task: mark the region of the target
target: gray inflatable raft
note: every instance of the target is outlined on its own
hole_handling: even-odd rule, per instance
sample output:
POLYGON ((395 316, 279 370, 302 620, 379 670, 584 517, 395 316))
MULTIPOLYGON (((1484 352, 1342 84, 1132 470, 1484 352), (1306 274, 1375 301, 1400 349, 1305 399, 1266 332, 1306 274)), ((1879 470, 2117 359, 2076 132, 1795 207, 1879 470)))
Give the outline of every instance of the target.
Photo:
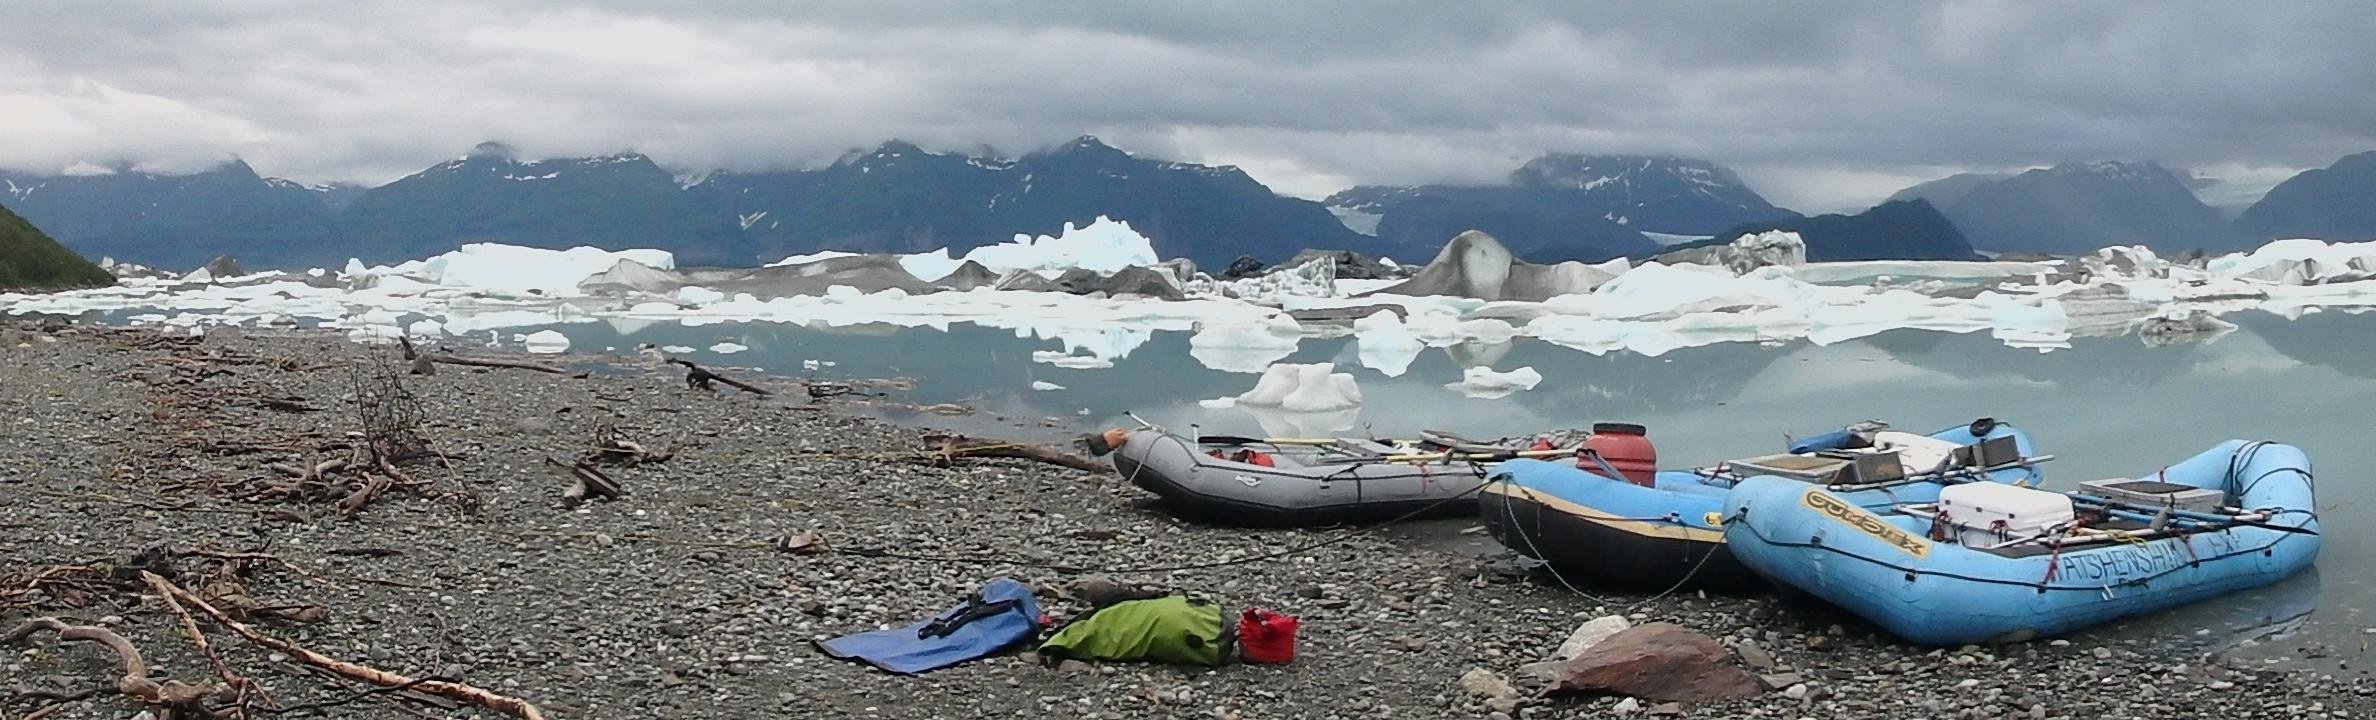
MULTIPOLYGON (((1510 451, 1488 452, 1432 445, 1399 447, 1362 439, 1271 442, 1240 438, 1206 438, 1201 442, 1152 428, 1125 433, 1110 449, 1115 468, 1123 478, 1162 497, 1174 512, 1200 519, 1243 525, 1290 526, 1364 522, 1432 516, 1457 516, 1473 513, 1472 503, 1456 502, 1478 491, 1495 462, 1513 455, 1510 451)), ((1570 449, 1528 454, 1562 454, 1570 449)))

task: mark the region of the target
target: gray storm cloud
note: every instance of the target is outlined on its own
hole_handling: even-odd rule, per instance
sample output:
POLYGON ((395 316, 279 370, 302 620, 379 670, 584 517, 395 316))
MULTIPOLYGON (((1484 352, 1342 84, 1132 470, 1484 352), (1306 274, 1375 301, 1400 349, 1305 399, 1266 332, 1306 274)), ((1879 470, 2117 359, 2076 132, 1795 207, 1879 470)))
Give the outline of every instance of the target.
POLYGON ((426 2, 0 3, 0 166, 45 170, 112 161, 186 170, 238 155, 266 173, 304 180, 387 181, 496 138, 537 156, 638 150, 684 170, 801 167, 897 136, 941 149, 1018 153, 1088 132, 1145 155, 1238 165, 1285 192, 1317 196, 1353 183, 1489 182, 1543 150, 1678 153, 1733 165, 1781 203, 1820 209, 1873 199, 1908 183, 1963 169, 1999 169, 2075 159, 2146 159, 2243 175, 2312 166, 2376 145, 2376 56, 2360 36, 2376 22, 2376 6, 2352 3, 1632 3, 1593 7, 1401 3, 789 3, 719 0, 652 10, 647 3, 426 2))

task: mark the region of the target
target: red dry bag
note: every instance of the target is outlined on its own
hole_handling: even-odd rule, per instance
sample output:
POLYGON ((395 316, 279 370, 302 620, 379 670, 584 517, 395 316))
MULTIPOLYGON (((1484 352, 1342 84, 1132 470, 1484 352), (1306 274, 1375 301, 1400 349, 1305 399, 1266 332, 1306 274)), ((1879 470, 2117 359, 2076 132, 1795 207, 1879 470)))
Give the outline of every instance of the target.
POLYGON ((1295 648, 1295 638, 1299 622, 1297 618, 1261 609, 1248 608, 1242 612, 1237 624, 1240 655, 1246 663, 1261 664, 1286 664, 1293 661, 1295 648))

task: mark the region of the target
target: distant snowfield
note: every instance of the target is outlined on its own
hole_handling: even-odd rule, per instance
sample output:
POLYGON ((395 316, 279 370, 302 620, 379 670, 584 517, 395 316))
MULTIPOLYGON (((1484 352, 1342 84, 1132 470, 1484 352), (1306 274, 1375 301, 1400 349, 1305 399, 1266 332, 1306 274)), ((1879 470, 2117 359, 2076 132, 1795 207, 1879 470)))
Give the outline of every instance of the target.
MULTIPOLYGON (((306 324, 342 329, 359 342, 462 336, 544 352, 557 351, 553 336, 507 336, 508 329, 585 322, 840 326, 868 324, 939 328, 967 322, 1052 342, 1034 361, 1074 370, 1111 367, 1160 332, 1189 332, 1193 357, 1210 368, 1259 374, 1313 337, 1356 337, 1360 363, 1391 376, 1401 374, 1423 348, 1535 339, 1595 354, 1630 352, 1651 355, 1715 343, 1805 340, 1826 345, 1897 329, 1987 333, 2011 346, 2064 349, 2074 335, 2137 334, 2152 341, 2220 332, 2219 315, 2254 309, 2285 315, 2376 305, 2376 244, 2288 240, 2191 266, 2164 261, 2143 248, 2111 248, 2064 262, 1860 262, 1761 267, 1739 274, 1717 267, 1644 263, 1591 290, 1532 302, 1358 294, 1392 285, 1390 281, 1336 280, 1327 272, 1289 272, 1245 281, 1182 281, 1187 299, 1178 301, 995 289, 915 294, 834 286, 820 295, 766 297, 688 285, 668 293, 582 291, 577 283, 626 261, 657 269, 674 268, 674 257, 657 250, 539 249, 482 244, 399 265, 217 278, 127 279, 112 287, 48 294, 0 294, 0 311, 10 314, 110 312, 129 324, 190 328, 306 324), (1344 308, 1359 322, 1300 322, 1288 313, 1344 308)), ((995 271, 1052 275, 1076 266, 1103 272, 1157 264, 1151 243, 1119 223, 1102 222, 1061 234, 976 249, 959 259, 942 251, 901 257, 899 264, 929 283, 969 259, 995 271)), ((787 259, 795 264, 833 255, 787 259)))

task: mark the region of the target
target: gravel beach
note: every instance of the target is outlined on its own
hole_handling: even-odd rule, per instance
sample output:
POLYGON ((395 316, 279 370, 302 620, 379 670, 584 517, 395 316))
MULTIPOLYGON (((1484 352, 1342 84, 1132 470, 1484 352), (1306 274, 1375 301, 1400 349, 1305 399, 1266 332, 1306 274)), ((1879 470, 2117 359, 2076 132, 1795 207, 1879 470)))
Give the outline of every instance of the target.
MULTIPOLYGON (((7 409, 0 467, 0 582, 67 565, 120 566, 145 547, 271 555, 240 577, 247 595, 271 605, 320 607, 320 618, 254 620, 259 629, 332 657, 417 677, 434 675, 534 702, 555 718, 1389 718, 1638 716, 1821 718, 2346 718, 2376 714, 2376 685, 2359 669, 2323 675, 2156 646, 2089 639, 1945 650, 1901 646, 1836 611, 1770 597, 1584 597, 1526 575, 1499 552, 1479 552, 1465 521, 1432 533, 1361 533, 1297 556, 1208 569, 1109 577, 1287 613, 1303 619, 1296 664, 1200 669, 1137 665, 1049 668, 1020 651, 912 678, 820 656, 812 640, 918 620, 1001 575, 1034 584, 1059 618, 1082 610, 1055 590, 1091 574, 1043 569, 1169 566, 1258 556, 1335 537, 1336 531, 1222 529, 1174 521, 1116 477, 1019 460, 965 458, 944 469, 916 460, 920 432, 812 404, 791 380, 742 378, 791 391, 792 400, 687 389, 682 374, 587 356, 533 358, 599 370, 592 378, 446 365, 403 381, 425 411, 420 434, 445 455, 405 465, 429 490, 392 489, 346 518, 329 502, 251 502, 237 489, 276 477, 269 464, 311 465, 316 447, 356 429, 354 366, 377 367, 388 352, 325 333, 220 331, 197 343, 175 343, 154 330, 0 323, 0 406, 7 409), (1545 659, 1579 623, 1608 613, 1678 624, 1772 661, 1752 671, 1799 681, 1750 700, 1674 708, 1610 697, 1488 697, 1462 689, 1461 676, 1478 669, 1510 679, 1519 666, 1545 659), (546 460, 577 458, 603 423, 648 446, 681 446, 669 461, 607 470, 630 493, 620 500, 565 504, 569 473, 546 460), (773 541, 813 529, 832 548, 991 560, 984 562, 890 560, 847 552, 787 553, 773 541)), ((158 598, 135 581, 88 592, 0 586, 0 631, 38 615, 102 624, 132 641, 157 677, 204 683, 216 675, 158 598)), ((353 718, 500 717, 489 711, 366 697, 202 621, 211 644, 282 706, 352 700, 305 714, 353 718)), ((105 651, 43 634, 0 656, 0 717, 20 718, 52 705, 24 695, 107 687, 118 670, 105 651)), ((111 690, 49 709, 48 718, 128 718, 140 706, 111 690)))

